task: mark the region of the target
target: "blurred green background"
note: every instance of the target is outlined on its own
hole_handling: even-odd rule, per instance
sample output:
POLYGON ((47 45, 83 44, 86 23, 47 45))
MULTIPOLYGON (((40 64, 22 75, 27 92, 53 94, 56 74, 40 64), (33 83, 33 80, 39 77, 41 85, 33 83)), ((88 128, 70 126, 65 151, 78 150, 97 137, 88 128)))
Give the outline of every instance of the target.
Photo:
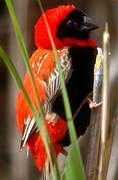
MULTIPOLYGON (((19 153, 20 135, 16 128, 15 117, 15 102, 16 96, 18 92, 18 88, 11 77, 2 61, 0 59, 0 180, 35 180, 40 179, 40 174, 35 165, 30 154, 27 159, 26 150, 22 150, 24 151, 19 153)), ((110 69, 110 80, 112 83, 118 74, 118 51, 117 53, 118 45, 118 23, 117 19, 118 15, 118 0, 101 0, 97 1, 93 0, 70 0, 65 1, 59 0, 42 0, 44 10, 58 6, 56 5, 65 4, 74 4, 76 7, 81 9, 85 12, 90 16, 96 20, 100 27, 97 31, 92 34, 92 38, 97 42, 98 46, 102 47, 102 33, 104 29, 104 25, 107 20, 109 24, 109 28, 111 39, 111 54, 110 58, 111 62, 110 69)), ((34 26, 39 17, 41 13, 38 4, 37 0, 14 0, 13 2, 19 22, 25 43, 30 57, 36 48, 34 44, 34 26)), ((12 23, 4 0, 0 0, 0 44, 6 51, 12 60, 21 76, 24 80, 25 72, 25 68, 21 58, 20 51, 17 42, 12 23)), ((113 175, 115 171, 117 164, 118 151, 117 132, 118 128, 116 126, 116 134, 114 140, 113 149, 110 164, 108 176, 107 180, 117 180, 118 178, 117 174, 113 175)), ((115 110, 117 106, 118 90, 116 86, 111 103, 115 110)), ((80 145, 81 149, 83 155, 84 148, 86 148, 86 137, 83 138, 85 139, 81 138, 81 143, 80 145)))

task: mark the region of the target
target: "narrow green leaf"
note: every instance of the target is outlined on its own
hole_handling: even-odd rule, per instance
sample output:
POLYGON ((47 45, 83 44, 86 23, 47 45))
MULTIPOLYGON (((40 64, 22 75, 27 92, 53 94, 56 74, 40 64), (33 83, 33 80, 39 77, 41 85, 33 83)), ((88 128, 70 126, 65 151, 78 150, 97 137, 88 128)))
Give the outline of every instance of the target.
MULTIPOLYGON (((58 60, 57 54, 56 53, 56 49, 53 42, 52 37, 51 39, 52 43, 55 56, 55 57, 58 67, 60 74, 60 79, 62 88, 62 92, 64 100, 64 103, 66 107, 66 113, 68 121, 68 125, 70 134, 70 138, 73 145, 73 148, 75 152, 74 154, 76 154, 78 151, 78 145, 76 140, 76 138, 77 140, 76 135, 72 119, 72 116, 70 107, 67 95, 67 93, 63 79, 62 74, 60 70, 61 70, 60 64, 58 60)), ((21 50, 24 61, 24 62, 29 73, 35 90, 36 98, 37 96, 37 101, 38 101, 37 91, 36 90, 33 80, 32 73, 30 69, 29 63, 28 62, 28 58, 24 44, 20 30, 17 19, 15 13, 14 8, 13 8, 11 0, 6 0, 6 2, 12 18, 16 32, 18 40, 21 50)), ((39 107, 41 109, 43 108, 40 106, 40 102, 37 102, 39 107)), ((42 118, 42 120, 44 116, 42 114, 44 113, 41 113, 42 118)), ((58 167, 56 163, 56 168, 58 171, 58 167)), ((79 162, 78 164, 78 168, 80 166, 79 162)), ((51 155, 49 154, 48 154, 49 156, 51 155)), ((39 128, 40 130, 40 127, 39 128)), ((45 144, 45 141, 44 142, 45 144)), ((47 148, 46 149, 47 151, 47 148)), ((53 155, 53 152, 52 153, 53 155)))
POLYGON ((3 60, 11 74, 13 78, 16 82, 18 86, 22 91, 31 109, 36 120, 37 126, 43 137, 44 142, 46 149, 47 153, 50 163, 52 176, 54 180, 56 180, 55 174, 54 173, 54 169, 51 156, 50 157, 50 153, 46 137, 45 138, 45 134, 42 129, 42 124, 40 120, 39 120, 40 118, 36 110, 29 97, 26 91, 23 86, 22 81, 19 75, 16 70, 15 66, 13 65, 11 61, 8 57, 4 50, 3 51, 2 47, 0 47, 0 56, 3 60))
MULTIPOLYGON (((49 134, 47 127, 47 126, 44 119, 45 119, 45 117, 43 109, 39 101, 37 90, 35 86, 35 85, 31 69, 28 61, 29 59, 28 55, 27 54, 26 47, 25 49, 25 44, 23 40, 22 36, 18 22, 14 8, 11 0, 5 0, 6 3, 10 14, 11 16, 15 31, 16 32, 16 36, 18 40, 21 51, 22 57, 23 57, 24 63, 29 74, 32 82, 35 93, 36 98, 38 106, 38 109, 40 109, 40 115, 41 121, 42 119, 45 124, 45 126, 47 130, 47 134, 49 143, 52 151, 52 155, 54 160, 56 164, 57 170, 57 177, 61 176, 59 174, 59 169, 57 163, 56 156, 54 150, 49 134)), ((53 170, 54 172, 54 169, 52 165, 53 170)), ((52 161, 51 157, 50 160, 52 161)), ((37 120, 36 123, 38 123, 37 120)))
POLYGON ((34 106, 31 101, 26 91, 23 86, 22 81, 15 67, 12 63, 10 59, 8 57, 4 50, 3 50, 1 46, 0 47, 0 56, 4 62, 7 67, 13 78, 16 82, 19 88, 20 89, 21 89, 31 108, 37 119, 39 119, 39 117, 34 106))
POLYGON ((82 162, 81 158, 80 151, 77 150, 76 155, 75 157, 75 150, 73 146, 72 149, 69 151, 68 156, 65 162, 65 168, 61 178, 61 180, 85 180, 85 176, 83 167, 82 166, 82 162), (78 162, 80 162, 80 164, 78 167, 78 162))
MULTIPOLYGON (((44 14, 44 20, 46 24, 50 39, 52 46, 52 47, 54 54, 57 66, 59 73, 60 80, 62 92, 62 94, 64 102, 65 109, 66 115, 68 122, 68 123, 70 134, 71 141, 72 145, 74 141, 77 142, 74 140, 78 139, 76 137, 76 135, 75 131, 73 127, 74 127, 72 120, 72 115, 70 106, 68 97, 67 92, 63 78, 62 72, 61 69, 60 62, 59 62, 57 53, 55 45, 53 40, 52 37, 48 23, 46 18, 44 14), (70 120, 71 122, 71 123, 69 122, 70 120), (72 128, 71 126, 72 124, 72 128)), ((44 13, 44 12, 41 1, 39 0, 38 0, 42 13, 44 13)))
MULTIPOLYGON (((74 177, 75 170, 74 172, 74 169, 80 169, 80 171, 79 171, 81 175, 82 176, 77 176, 76 179, 80 177, 82 177, 81 180, 85 180, 85 175, 83 166, 81 156, 79 151, 79 147, 77 142, 77 138, 74 126, 74 123, 73 123, 71 110, 68 97, 66 87, 64 82, 62 73, 60 63, 58 59, 58 57, 55 45, 53 40, 52 37, 48 23, 46 18, 44 14, 44 18, 47 28, 48 32, 52 46, 53 51, 59 73, 60 81, 61 85, 62 93, 64 104, 66 115, 67 120, 68 124, 69 134, 70 134, 70 138, 72 145, 72 152, 74 152, 69 154, 69 159, 70 157, 71 161, 70 163, 67 159, 67 165, 65 166, 69 167, 68 166, 72 161, 74 165, 71 172, 74 177), (76 158, 76 163, 74 163, 74 161, 76 158)), ((42 13, 44 13, 44 11, 42 5, 41 0, 38 0, 42 13)), ((67 175, 67 172, 69 171, 66 171, 65 175, 67 175)))
POLYGON ((20 30, 19 24, 17 19, 15 11, 11 0, 5 0, 7 6, 12 19, 12 20, 16 34, 16 36, 18 40, 19 46, 21 50, 21 55, 22 55, 25 66, 30 76, 35 92, 37 103, 39 108, 41 112, 40 115, 42 120, 43 118, 44 120, 44 115, 42 107, 39 101, 38 95, 37 92, 34 81, 31 69, 29 63, 29 59, 26 48, 25 49, 25 44, 23 38, 22 39, 22 34, 20 30))

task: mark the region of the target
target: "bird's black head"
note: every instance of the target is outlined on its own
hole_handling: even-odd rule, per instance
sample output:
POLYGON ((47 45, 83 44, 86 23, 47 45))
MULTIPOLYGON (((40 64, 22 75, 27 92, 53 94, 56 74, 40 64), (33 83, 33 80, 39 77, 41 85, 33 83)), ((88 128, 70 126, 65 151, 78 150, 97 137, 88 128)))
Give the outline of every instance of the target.
POLYGON ((75 6, 71 5, 65 6, 63 5, 56 8, 47 10, 44 14, 40 17, 35 26, 35 43, 38 48, 39 46, 48 49, 52 49, 52 46, 49 33, 51 36, 57 49, 60 49, 64 47, 65 46, 69 46, 76 45, 83 46, 87 45, 89 46, 96 47, 96 45, 89 37, 89 33, 90 31, 95 29, 99 27, 98 26, 95 22, 95 21, 88 17, 81 11, 77 9, 76 8, 75 6), (50 30, 50 34, 49 32, 50 30))
POLYGON ((89 33, 90 31, 98 28, 99 27, 94 20, 85 15, 82 11, 75 9, 71 11, 59 25, 57 28, 56 36, 61 40, 68 37, 70 38, 74 37, 80 40, 83 39, 88 39, 89 35, 89 33))

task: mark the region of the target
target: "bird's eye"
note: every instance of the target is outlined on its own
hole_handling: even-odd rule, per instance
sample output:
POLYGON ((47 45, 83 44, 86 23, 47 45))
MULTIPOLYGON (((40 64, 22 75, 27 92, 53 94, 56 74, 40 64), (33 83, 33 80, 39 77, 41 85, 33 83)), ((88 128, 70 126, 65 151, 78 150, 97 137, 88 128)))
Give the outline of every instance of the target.
POLYGON ((67 21, 67 25, 70 29, 71 28, 78 30, 79 28, 79 27, 78 23, 73 21, 74 20, 69 20, 67 21))
POLYGON ((72 20, 68 20, 67 22, 67 26, 72 27, 73 25, 73 21, 72 20))

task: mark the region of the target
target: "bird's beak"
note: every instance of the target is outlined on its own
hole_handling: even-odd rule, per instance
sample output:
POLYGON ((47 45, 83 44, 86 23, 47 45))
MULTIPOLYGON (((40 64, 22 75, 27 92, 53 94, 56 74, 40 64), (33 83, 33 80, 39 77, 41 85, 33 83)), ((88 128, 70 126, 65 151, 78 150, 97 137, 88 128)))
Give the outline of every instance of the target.
POLYGON ((82 31, 80 32, 85 32, 97 29, 98 27, 99 29, 99 27, 95 21, 93 19, 86 16, 84 16, 84 20, 82 24, 80 30, 82 31))

